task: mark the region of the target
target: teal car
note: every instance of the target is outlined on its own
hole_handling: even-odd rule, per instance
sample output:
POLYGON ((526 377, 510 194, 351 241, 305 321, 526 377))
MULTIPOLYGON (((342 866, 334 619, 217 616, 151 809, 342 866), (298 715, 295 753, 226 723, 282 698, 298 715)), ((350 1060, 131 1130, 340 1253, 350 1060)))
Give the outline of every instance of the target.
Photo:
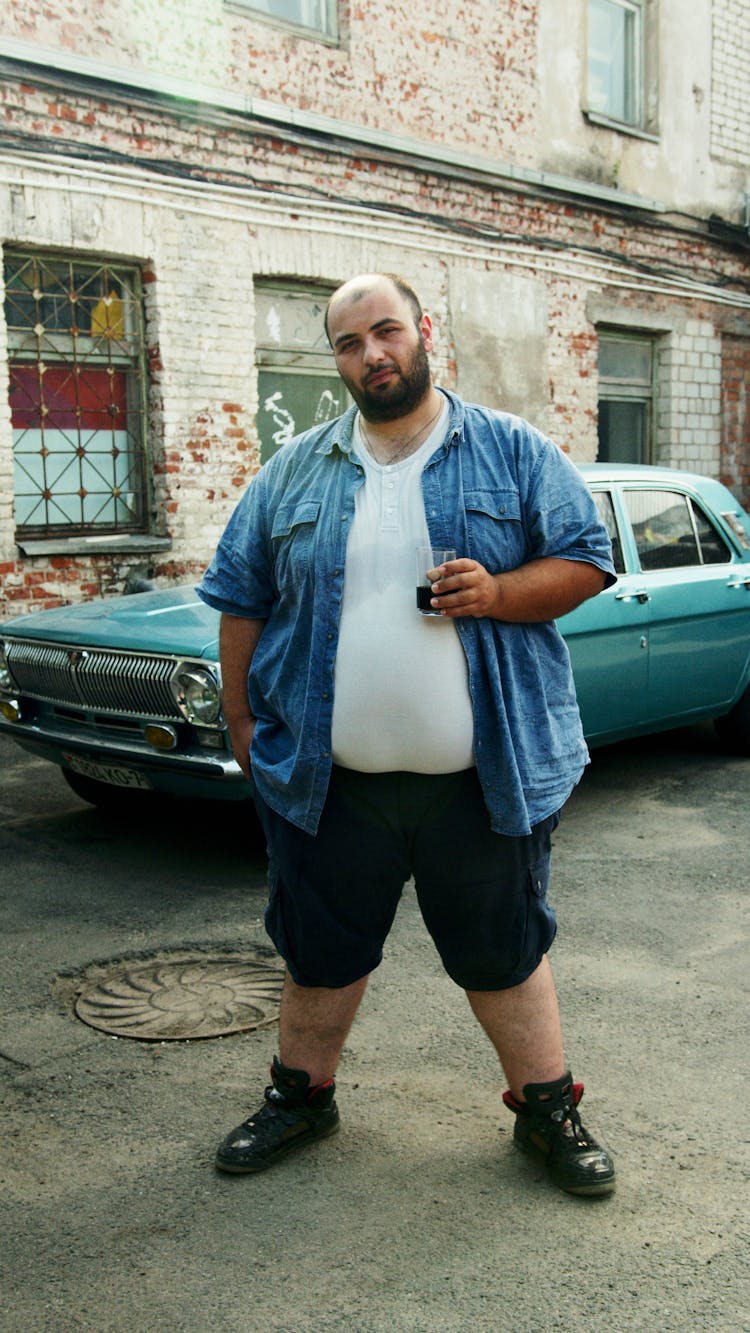
MULTIPOLYGON (((618 583, 557 622, 569 646, 585 733, 591 747, 711 719, 728 748, 750 754, 750 517, 716 480, 670 469, 600 464, 581 467, 612 541, 618 583)), ((191 587, 177 587, 50 610, 12 620, 0 627, 0 729, 27 750, 59 766, 75 793, 94 804, 119 807, 129 794, 160 793, 174 797, 228 801, 248 800, 250 789, 232 755, 222 713, 217 613, 202 604, 191 587)))

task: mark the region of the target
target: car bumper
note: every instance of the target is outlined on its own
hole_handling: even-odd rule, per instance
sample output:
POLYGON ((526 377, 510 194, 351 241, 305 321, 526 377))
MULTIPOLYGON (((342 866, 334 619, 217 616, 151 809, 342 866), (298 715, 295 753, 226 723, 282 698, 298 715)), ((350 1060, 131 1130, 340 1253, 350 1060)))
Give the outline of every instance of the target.
POLYGON ((82 737, 75 729, 46 722, 43 727, 32 722, 11 722, 0 716, 0 731, 29 752, 63 768, 72 766, 69 759, 76 758, 101 767, 112 766, 140 775, 148 787, 159 793, 190 798, 233 801, 251 799, 252 789, 234 758, 225 751, 213 753, 202 749, 179 752, 156 752, 145 745, 135 746, 132 737, 120 742, 116 738, 82 737))

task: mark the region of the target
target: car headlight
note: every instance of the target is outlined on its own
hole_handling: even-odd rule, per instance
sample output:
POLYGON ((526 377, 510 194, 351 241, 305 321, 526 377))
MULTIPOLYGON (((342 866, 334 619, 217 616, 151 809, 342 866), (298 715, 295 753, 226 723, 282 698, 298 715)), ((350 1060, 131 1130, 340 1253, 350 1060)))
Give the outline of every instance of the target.
POLYGON ((0 643, 0 692, 11 693, 15 691, 16 687, 8 664, 7 653, 7 645, 4 643, 0 643))
POLYGON ((176 701, 185 718, 194 725, 207 726, 215 725, 220 720, 221 700, 221 693, 218 679, 211 670, 191 664, 179 664, 171 679, 171 686, 176 701))

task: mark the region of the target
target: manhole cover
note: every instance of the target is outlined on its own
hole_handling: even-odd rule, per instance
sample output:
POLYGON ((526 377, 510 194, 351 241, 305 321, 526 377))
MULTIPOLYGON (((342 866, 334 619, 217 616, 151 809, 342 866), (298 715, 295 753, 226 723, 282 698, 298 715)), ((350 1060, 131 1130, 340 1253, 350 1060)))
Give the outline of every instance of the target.
POLYGON ((85 986, 77 998, 74 1010, 83 1023, 113 1035, 149 1041, 185 1040, 215 1037, 260 1028, 277 1019, 283 976, 282 965, 253 957, 195 956, 120 963, 110 972, 85 986))

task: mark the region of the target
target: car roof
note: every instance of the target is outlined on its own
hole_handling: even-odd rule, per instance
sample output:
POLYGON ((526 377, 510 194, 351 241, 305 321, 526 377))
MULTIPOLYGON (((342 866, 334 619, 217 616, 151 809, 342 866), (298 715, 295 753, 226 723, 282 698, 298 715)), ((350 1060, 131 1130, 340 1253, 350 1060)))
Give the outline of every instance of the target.
POLYGON ((694 486, 698 483, 712 482, 705 475, 663 466, 639 464, 604 463, 578 463, 577 467, 589 481, 636 481, 686 484, 694 486))

